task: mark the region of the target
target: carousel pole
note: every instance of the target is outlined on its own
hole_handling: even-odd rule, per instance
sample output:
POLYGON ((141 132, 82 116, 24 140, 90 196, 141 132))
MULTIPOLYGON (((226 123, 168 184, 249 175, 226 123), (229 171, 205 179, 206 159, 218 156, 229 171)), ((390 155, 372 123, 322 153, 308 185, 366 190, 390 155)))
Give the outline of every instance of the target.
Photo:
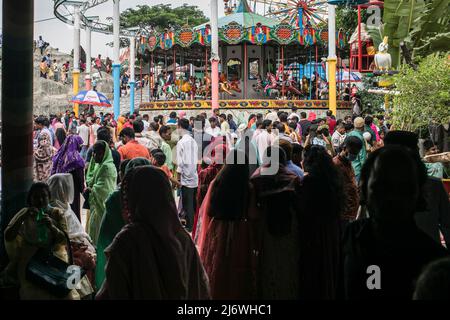
POLYGON ((285 46, 281 45, 281 76, 282 86, 282 90, 281 94, 283 99, 284 99, 285 89, 284 72, 284 47, 285 46))
MULTIPOLYGON (((79 82, 80 70, 79 66, 80 58, 80 26, 81 22, 80 13, 80 8, 77 4, 74 7, 74 34, 73 41, 74 50, 73 57, 73 68, 72 72, 73 82, 73 96, 77 95, 79 90, 79 82)), ((78 117, 79 115, 79 105, 75 102, 74 107, 75 116, 78 117)))
POLYGON ((89 26, 86 26, 86 69, 85 84, 86 90, 91 90, 91 64, 92 66, 91 59, 91 55, 92 57, 91 50, 91 30, 89 26))
POLYGON ((328 71, 329 93, 329 108, 335 116, 336 114, 336 53, 336 44, 335 21, 335 6, 328 3, 328 71))
POLYGON ((318 47, 316 42, 315 49, 315 63, 316 61, 315 68, 316 75, 315 77, 316 87, 315 98, 318 99, 318 80, 319 76, 318 67, 318 47))
POLYGON ((248 61, 247 43, 244 43, 244 83, 243 81, 244 87, 244 94, 243 98, 246 99, 247 99, 247 90, 248 72, 248 65, 247 61, 248 61))
POLYGON ((120 29, 120 0, 113 0, 114 3, 113 8, 113 38, 114 42, 113 59, 113 70, 114 92, 114 119, 117 120, 120 114, 120 94, 121 96, 120 87, 120 62, 119 58, 120 50, 120 41, 119 37, 120 29))
POLYGON ((219 69, 219 60, 220 62, 219 53, 218 25, 218 0, 210 0, 211 12, 211 106, 212 110, 219 109, 219 69))
POLYGON ((358 5, 358 71, 361 72, 362 72, 362 50, 361 33, 361 7, 362 6, 358 5))
POLYGON ((8 262, 8 256, 5 249, 4 232, 10 221, 19 210, 26 206, 27 193, 33 181, 33 56, 34 0, 23 0, 21 1, 3 1, 2 8, 3 46, 2 50, 1 113, 2 126, 1 147, 2 151, 1 164, 2 169, 1 180, 0 240, 0 271, 8 262))
MULTIPOLYGON (((142 54, 140 57, 140 101, 142 104, 143 96, 143 89, 142 72, 142 54)), ((149 84, 150 86, 150 82, 149 80, 149 84)))
POLYGON ((309 49, 309 70, 310 74, 309 85, 309 100, 311 100, 312 96, 312 68, 311 64, 312 60, 312 51, 310 47, 309 49))
MULTIPOLYGON (((149 101, 151 96, 152 91, 151 82, 153 81, 150 81, 150 77, 153 77, 153 75, 151 75, 152 71, 152 68, 154 71, 153 58, 153 53, 151 53, 151 58, 149 62, 149 66, 148 71, 149 69, 148 76, 148 83, 149 97, 149 101)), ((167 66, 166 64, 166 68, 167 70, 167 66)))
POLYGON ((131 115, 134 111, 135 105, 135 36, 134 36, 130 38, 130 54, 129 59, 130 59, 129 63, 130 69, 130 112, 131 115))

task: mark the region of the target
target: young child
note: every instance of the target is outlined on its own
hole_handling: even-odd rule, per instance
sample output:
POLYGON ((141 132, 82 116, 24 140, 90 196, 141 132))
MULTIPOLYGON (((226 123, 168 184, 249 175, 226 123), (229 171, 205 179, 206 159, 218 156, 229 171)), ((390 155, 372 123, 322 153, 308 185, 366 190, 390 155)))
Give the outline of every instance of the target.
POLYGON ((173 188, 178 188, 180 187, 180 183, 174 178, 170 170, 166 164, 165 163, 166 159, 165 155, 161 149, 153 149, 151 152, 151 161, 153 165, 161 169, 166 175, 172 184, 173 188))

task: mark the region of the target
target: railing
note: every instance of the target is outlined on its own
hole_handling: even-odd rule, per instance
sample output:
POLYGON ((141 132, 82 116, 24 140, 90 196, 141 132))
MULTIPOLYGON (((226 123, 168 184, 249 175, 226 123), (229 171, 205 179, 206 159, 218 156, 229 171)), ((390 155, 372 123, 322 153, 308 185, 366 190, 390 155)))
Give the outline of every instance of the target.
MULTIPOLYGON (((67 8, 67 6, 72 6, 77 3, 80 3, 81 26, 84 30, 87 26, 94 32, 106 34, 112 34, 113 32, 112 25, 100 22, 96 20, 92 20, 85 16, 85 12, 90 9, 109 1, 110 0, 87 0, 81 1, 59 0, 54 0, 54 15, 61 21, 69 25, 74 25, 74 19, 73 15, 68 15, 62 11, 64 7, 68 12, 70 12, 67 8)), ((120 29, 120 35, 124 37, 131 37, 135 36, 135 31, 124 29, 120 29)))

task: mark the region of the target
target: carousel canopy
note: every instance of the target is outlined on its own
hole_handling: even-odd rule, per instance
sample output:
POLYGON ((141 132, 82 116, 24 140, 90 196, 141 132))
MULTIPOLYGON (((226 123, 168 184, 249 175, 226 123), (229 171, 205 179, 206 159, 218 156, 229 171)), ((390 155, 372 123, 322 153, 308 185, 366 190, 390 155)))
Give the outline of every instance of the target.
MULTIPOLYGON (((226 26, 231 23, 236 23, 243 27, 244 29, 254 27, 259 23, 260 24, 268 27, 272 27, 281 23, 277 19, 266 17, 252 12, 246 0, 241 0, 238 6, 232 14, 222 17, 218 19, 218 27, 222 28, 226 26)), ((194 28, 195 30, 204 28, 207 24, 211 24, 208 22, 194 28)))

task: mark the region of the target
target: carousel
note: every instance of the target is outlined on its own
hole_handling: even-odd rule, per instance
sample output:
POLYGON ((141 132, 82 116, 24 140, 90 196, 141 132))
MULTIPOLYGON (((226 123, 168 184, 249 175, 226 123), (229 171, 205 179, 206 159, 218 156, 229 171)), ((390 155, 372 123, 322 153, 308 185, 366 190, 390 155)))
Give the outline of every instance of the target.
MULTIPOLYGON (((245 0, 240 0, 234 7, 226 6, 226 15, 218 19, 219 37, 219 108, 229 109, 290 108, 294 107, 306 109, 328 109, 328 86, 326 76, 327 37, 326 23, 322 21, 324 15, 317 9, 307 7, 308 1, 297 1, 302 5, 300 10, 288 10, 284 7, 270 15, 261 15, 254 12, 245 0)), ((150 66, 147 77, 150 101, 141 101, 140 110, 168 109, 211 109, 211 65, 210 60, 211 32, 209 22, 195 27, 186 26, 178 29, 165 29, 162 33, 151 29, 146 35, 142 35, 136 49, 138 62, 150 66)), ((337 36, 337 46, 345 46, 345 36, 339 32, 337 36)), ((349 102, 338 100, 337 109, 350 109, 349 102)))

